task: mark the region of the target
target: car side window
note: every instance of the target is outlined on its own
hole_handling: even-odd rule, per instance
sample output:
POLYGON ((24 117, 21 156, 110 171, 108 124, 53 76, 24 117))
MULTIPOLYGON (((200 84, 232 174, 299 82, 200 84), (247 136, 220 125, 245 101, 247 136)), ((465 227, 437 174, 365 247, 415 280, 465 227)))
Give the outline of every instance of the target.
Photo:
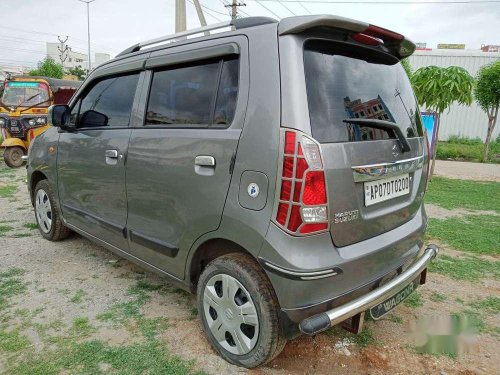
POLYGON ((79 106, 77 125, 78 128, 111 127, 127 127, 129 124, 132 107, 138 81, 139 73, 128 75, 108 78, 101 80, 94 85, 81 100, 81 103, 76 104, 73 110, 79 106))
POLYGON ((225 60, 221 59, 203 62, 193 65, 174 68, 154 72, 150 92, 146 116, 146 125, 160 125, 177 128, 219 125, 229 126, 234 116, 238 86, 238 59, 225 60))

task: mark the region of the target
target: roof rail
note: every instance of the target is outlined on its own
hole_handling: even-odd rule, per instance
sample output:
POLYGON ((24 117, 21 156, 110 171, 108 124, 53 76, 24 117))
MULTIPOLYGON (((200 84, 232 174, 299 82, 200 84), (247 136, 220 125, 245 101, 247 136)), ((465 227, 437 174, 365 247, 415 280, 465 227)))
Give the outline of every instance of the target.
POLYGON ((279 22, 274 19, 267 17, 248 17, 214 24, 177 33, 164 36, 138 43, 120 52, 116 57, 139 51, 141 48, 160 43, 176 40, 197 34, 204 33, 228 27, 234 27, 236 30, 250 27, 279 22))

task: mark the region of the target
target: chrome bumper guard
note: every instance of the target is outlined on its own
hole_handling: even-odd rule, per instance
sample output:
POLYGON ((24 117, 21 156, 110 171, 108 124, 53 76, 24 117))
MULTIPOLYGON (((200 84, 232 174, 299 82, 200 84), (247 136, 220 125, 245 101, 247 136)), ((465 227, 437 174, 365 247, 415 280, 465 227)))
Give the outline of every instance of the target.
POLYGON ((429 245, 425 250, 423 255, 402 273, 387 283, 376 289, 343 305, 322 313, 309 317, 300 322, 299 327, 301 332, 308 335, 313 335, 325 330, 373 307, 399 292, 421 274, 427 267, 431 260, 437 256, 439 250, 436 245, 429 245))
POLYGON ((28 156, 27 155, 23 155, 22 157, 21 155, 21 159, 25 162, 29 161, 28 160, 28 156))

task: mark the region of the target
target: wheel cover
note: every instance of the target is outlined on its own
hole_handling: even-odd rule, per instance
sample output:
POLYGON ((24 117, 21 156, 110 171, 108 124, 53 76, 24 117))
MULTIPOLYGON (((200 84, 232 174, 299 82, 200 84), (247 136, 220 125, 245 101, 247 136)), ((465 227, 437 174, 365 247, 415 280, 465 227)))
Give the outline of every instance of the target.
POLYGON ((233 354, 242 355, 249 353, 256 345, 259 333, 259 321, 256 309, 253 301, 245 287, 235 278, 226 274, 217 274, 210 279, 204 289, 203 296, 204 317, 211 332, 216 341, 225 349, 233 354))
POLYGON ((41 230, 45 233, 49 233, 51 229, 52 225, 52 210, 49 198, 47 193, 43 189, 39 189, 36 195, 35 206, 35 210, 38 223, 41 230))

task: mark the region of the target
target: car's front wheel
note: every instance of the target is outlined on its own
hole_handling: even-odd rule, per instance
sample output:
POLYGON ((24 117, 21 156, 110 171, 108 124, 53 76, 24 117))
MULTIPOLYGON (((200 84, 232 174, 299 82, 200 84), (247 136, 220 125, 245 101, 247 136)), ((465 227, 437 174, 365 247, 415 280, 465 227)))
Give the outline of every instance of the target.
POLYGON ((42 236, 47 239, 53 241, 59 241, 65 239, 72 232, 63 223, 60 217, 56 199, 54 197, 49 184, 46 180, 41 180, 36 185, 34 193, 35 215, 39 230, 42 236))
POLYGON ((218 258, 209 263, 202 273, 198 283, 198 307, 204 330, 211 344, 222 357, 231 363, 248 368, 257 367, 275 358, 284 348, 286 341, 281 334, 278 321, 279 307, 274 291, 267 277, 254 259, 244 254, 229 254, 218 258))

